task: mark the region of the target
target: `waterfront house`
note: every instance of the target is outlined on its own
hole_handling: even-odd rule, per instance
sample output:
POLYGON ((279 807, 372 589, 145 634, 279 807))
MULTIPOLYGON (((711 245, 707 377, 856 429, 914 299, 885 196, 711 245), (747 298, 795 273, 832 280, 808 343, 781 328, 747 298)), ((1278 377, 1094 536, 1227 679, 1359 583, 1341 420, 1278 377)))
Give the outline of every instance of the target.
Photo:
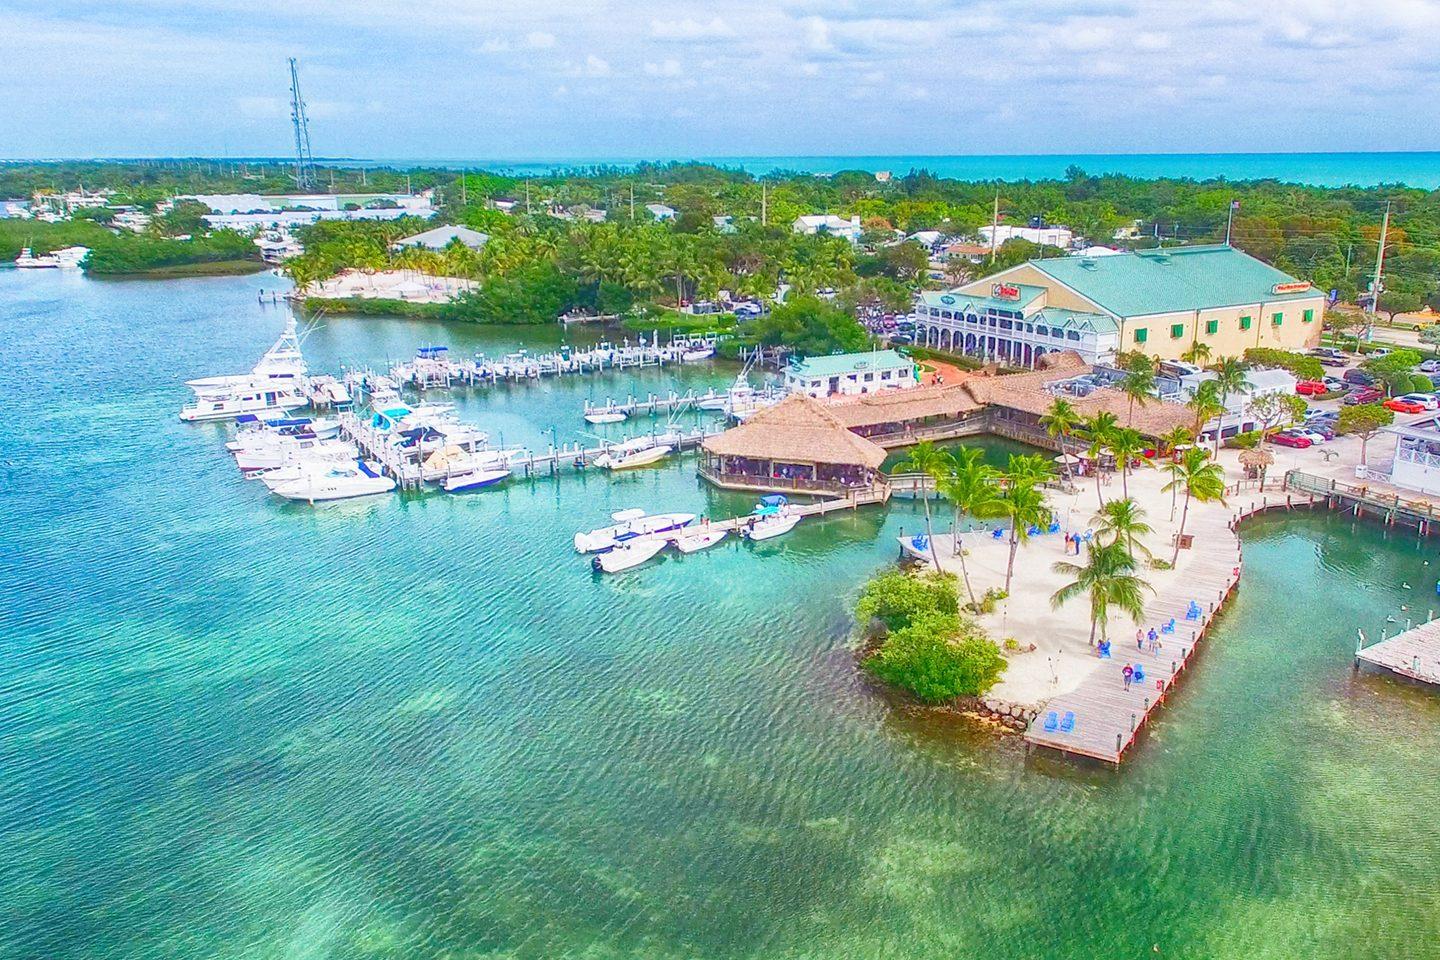
POLYGON ((853 216, 847 220, 832 214, 822 214, 820 215, 802 215, 793 222, 792 228, 795 233, 807 235, 825 234, 841 237, 853 243, 858 242, 862 232, 860 216, 853 216))
POLYGON ((1102 257, 1055 257, 1030 261, 943 293, 925 292, 918 306, 916 341, 922 345, 1021 367, 1033 367, 1046 355, 1062 348, 1076 351, 1088 363, 1110 363, 1119 352, 1137 351, 1162 360, 1178 359, 1199 342, 1208 345, 1212 359, 1241 356, 1247 347, 1271 347, 1298 352, 1318 344, 1325 303, 1323 292, 1226 244, 1137 251, 1102 257))
POLYGON ((1018 226, 1001 224, 996 226, 981 226, 977 232, 985 245, 998 247, 1013 239, 1025 240, 1038 245, 1057 247, 1064 249, 1070 247, 1074 240, 1074 233, 1066 226, 1018 226))
POLYGON ((919 385, 915 362, 893 350, 877 350, 869 352, 797 359, 790 362, 785 371, 785 386, 788 391, 803 393, 816 398, 843 395, 867 394, 885 390, 910 389, 919 385))
POLYGON ((852 432, 823 403, 799 392, 750 416, 745 422, 703 442, 699 475, 714 485, 729 489, 764 491, 794 491, 823 495, 854 495, 861 503, 885 499, 888 495, 885 477, 878 471, 886 457, 884 448, 852 432))
POLYGON ((478 250, 485 245, 489 238, 487 234, 463 226, 443 225, 399 240, 392 244, 390 248, 394 252, 409 247, 422 247, 437 251, 442 250, 454 242, 458 242, 472 249, 478 250))
POLYGON ((651 215, 655 221, 660 222, 671 221, 675 219, 677 212, 674 208, 662 203, 646 203, 645 208, 651 215))
POLYGON ((1405 425, 1396 425, 1384 428, 1385 432, 1396 436, 1397 441, 1389 481, 1397 487, 1431 495, 1440 495, 1440 415, 1405 425))

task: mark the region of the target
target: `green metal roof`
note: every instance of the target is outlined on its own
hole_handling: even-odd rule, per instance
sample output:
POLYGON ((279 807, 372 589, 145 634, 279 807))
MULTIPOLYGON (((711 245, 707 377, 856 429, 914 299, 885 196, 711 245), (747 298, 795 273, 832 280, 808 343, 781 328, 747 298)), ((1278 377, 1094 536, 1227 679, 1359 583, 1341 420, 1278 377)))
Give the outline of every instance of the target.
POLYGON ((1297 279, 1232 247, 1223 245, 1207 245, 1144 251, 1094 258, 1078 257, 1047 258, 1033 261, 1029 264, 1120 318, 1321 297, 1317 289, 1278 294, 1272 291, 1277 284, 1295 283, 1297 279))
POLYGON ((997 298, 978 294, 969 294, 958 291, 930 292, 922 293, 922 300, 927 306, 940 309, 962 310, 968 307, 978 313, 983 311, 988 307, 1011 311, 1022 310, 1047 290, 1043 287, 1025 284, 1012 284, 1019 289, 1019 298, 1014 300, 997 298))
POLYGON ((1038 324, 1067 329, 1090 330, 1099 333, 1110 333, 1118 331, 1118 325, 1113 318, 1108 315, 1047 306, 1028 319, 1038 324))
POLYGON ((879 350, 871 352, 812 357, 790 363, 790 372, 798 376, 818 378, 889 369, 907 369, 913 367, 913 361, 893 350, 879 350))

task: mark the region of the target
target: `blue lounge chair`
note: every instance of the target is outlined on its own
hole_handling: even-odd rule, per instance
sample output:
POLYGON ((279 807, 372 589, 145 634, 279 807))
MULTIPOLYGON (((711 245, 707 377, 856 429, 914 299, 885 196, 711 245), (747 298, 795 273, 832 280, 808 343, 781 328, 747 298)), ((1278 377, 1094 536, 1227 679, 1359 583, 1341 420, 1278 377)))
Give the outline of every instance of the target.
POLYGON ((1187 620, 1196 620, 1200 618, 1201 612, 1199 605, 1193 600, 1189 604, 1185 616, 1187 620))
POLYGON ((1075 723, 1075 716, 1073 711, 1067 711, 1061 721, 1059 726, 1060 732, 1068 733, 1073 731, 1075 723))
POLYGON ((1055 533, 1060 531, 1061 526, 1059 522, 1051 522, 1048 527, 1047 532, 1051 534, 1055 533))
POLYGON ((1167 623, 1161 625, 1161 634, 1173 634, 1175 629, 1176 623, 1175 619, 1171 618, 1167 623))
POLYGON ((1135 664, 1132 676, 1132 682, 1137 683, 1141 682, 1145 680, 1145 675, 1143 665, 1137 663, 1135 664))
POLYGON ((1003 538, 1004 534, 1003 528, 998 528, 992 531, 992 538, 998 540, 1003 538))
POLYGON ((1054 732, 1057 728, 1058 724, 1057 713, 1053 711, 1048 713, 1043 725, 1043 729, 1048 732, 1054 732))
POLYGON ((1109 658, 1111 655, 1111 645, 1109 641, 1101 641, 1097 646, 1097 654, 1098 658, 1109 658))

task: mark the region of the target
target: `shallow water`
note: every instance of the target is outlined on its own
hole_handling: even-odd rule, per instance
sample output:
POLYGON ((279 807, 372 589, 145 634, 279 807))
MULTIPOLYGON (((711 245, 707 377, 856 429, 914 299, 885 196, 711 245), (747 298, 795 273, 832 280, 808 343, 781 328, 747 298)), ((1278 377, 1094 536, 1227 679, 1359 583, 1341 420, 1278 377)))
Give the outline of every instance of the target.
MULTIPOLYGON (((1433 693, 1350 670, 1354 631, 1439 606, 1435 544, 1326 515, 1268 516, 1246 526, 1246 580, 1178 697, 1119 774, 1037 756, 962 721, 902 710, 855 676, 847 607, 864 576, 894 560, 894 534, 920 521, 909 503, 807 521, 788 537, 760 545, 733 543, 600 580, 569 547, 570 534, 630 505, 727 515, 748 509, 750 498, 707 491, 689 459, 622 477, 550 477, 470 496, 393 496, 313 508, 281 504, 235 474, 218 427, 179 424, 184 377, 244 370, 280 329, 284 313, 253 298, 272 277, 101 284, 77 276, 0 271, 0 348, 8 400, 0 431, 7 485, 0 509, 0 957, 921 957, 1160 956, 1260 958, 1440 956, 1439 699, 1433 693)), ((733 367, 541 382, 471 395, 462 405, 508 444, 579 438, 584 397, 726 382, 733 367)), ((424 340, 497 354, 520 342, 516 332, 337 317, 306 340, 316 368, 405 356, 424 340)))

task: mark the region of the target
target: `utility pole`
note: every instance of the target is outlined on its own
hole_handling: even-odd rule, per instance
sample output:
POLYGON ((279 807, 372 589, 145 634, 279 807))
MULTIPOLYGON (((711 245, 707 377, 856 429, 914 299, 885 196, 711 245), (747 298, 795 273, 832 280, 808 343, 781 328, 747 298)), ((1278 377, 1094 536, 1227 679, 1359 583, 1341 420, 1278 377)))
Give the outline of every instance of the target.
POLYGON ((1235 211, 1238 205, 1238 200, 1231 199, 1229 206, 1225 239, 1225 246, 1231 246, 1232 229, 1235 211))
POLYGON ((633 222, 635 218, 635 208, 634 187, 632 182, 629 187, 629 219, 633 222))
POLYGON ((1385 255, 1385 248, 1391 211, 1391 201, 1387 200, 1380 233, 1377 252, 1377 259, 1372 287, 1371 309, 1372 325, 1374 316, 1378 313, 1378 301, 1381 291, 1383 279, 1383 267, 1385 255))
POLYGON ((407 195, 413 195, 411 183, 411 176, 408 172, 406 175, 406 191, 407 195))
POLYGON ((461 179, 462 207, 468 204, 466 184, 466 173, 462 168, 461 179))
POLYGON ((530 184, 527 178, 525 182, 525 203, 527 215, 531 213, 531 203, 530 184))
POLYGON ((993 264, 997 255, 998 246, 997 242, 998 238, 998 217, 999 189, 997 185, 992 212, 992 225, 990 259, 990 263, 993 264))

